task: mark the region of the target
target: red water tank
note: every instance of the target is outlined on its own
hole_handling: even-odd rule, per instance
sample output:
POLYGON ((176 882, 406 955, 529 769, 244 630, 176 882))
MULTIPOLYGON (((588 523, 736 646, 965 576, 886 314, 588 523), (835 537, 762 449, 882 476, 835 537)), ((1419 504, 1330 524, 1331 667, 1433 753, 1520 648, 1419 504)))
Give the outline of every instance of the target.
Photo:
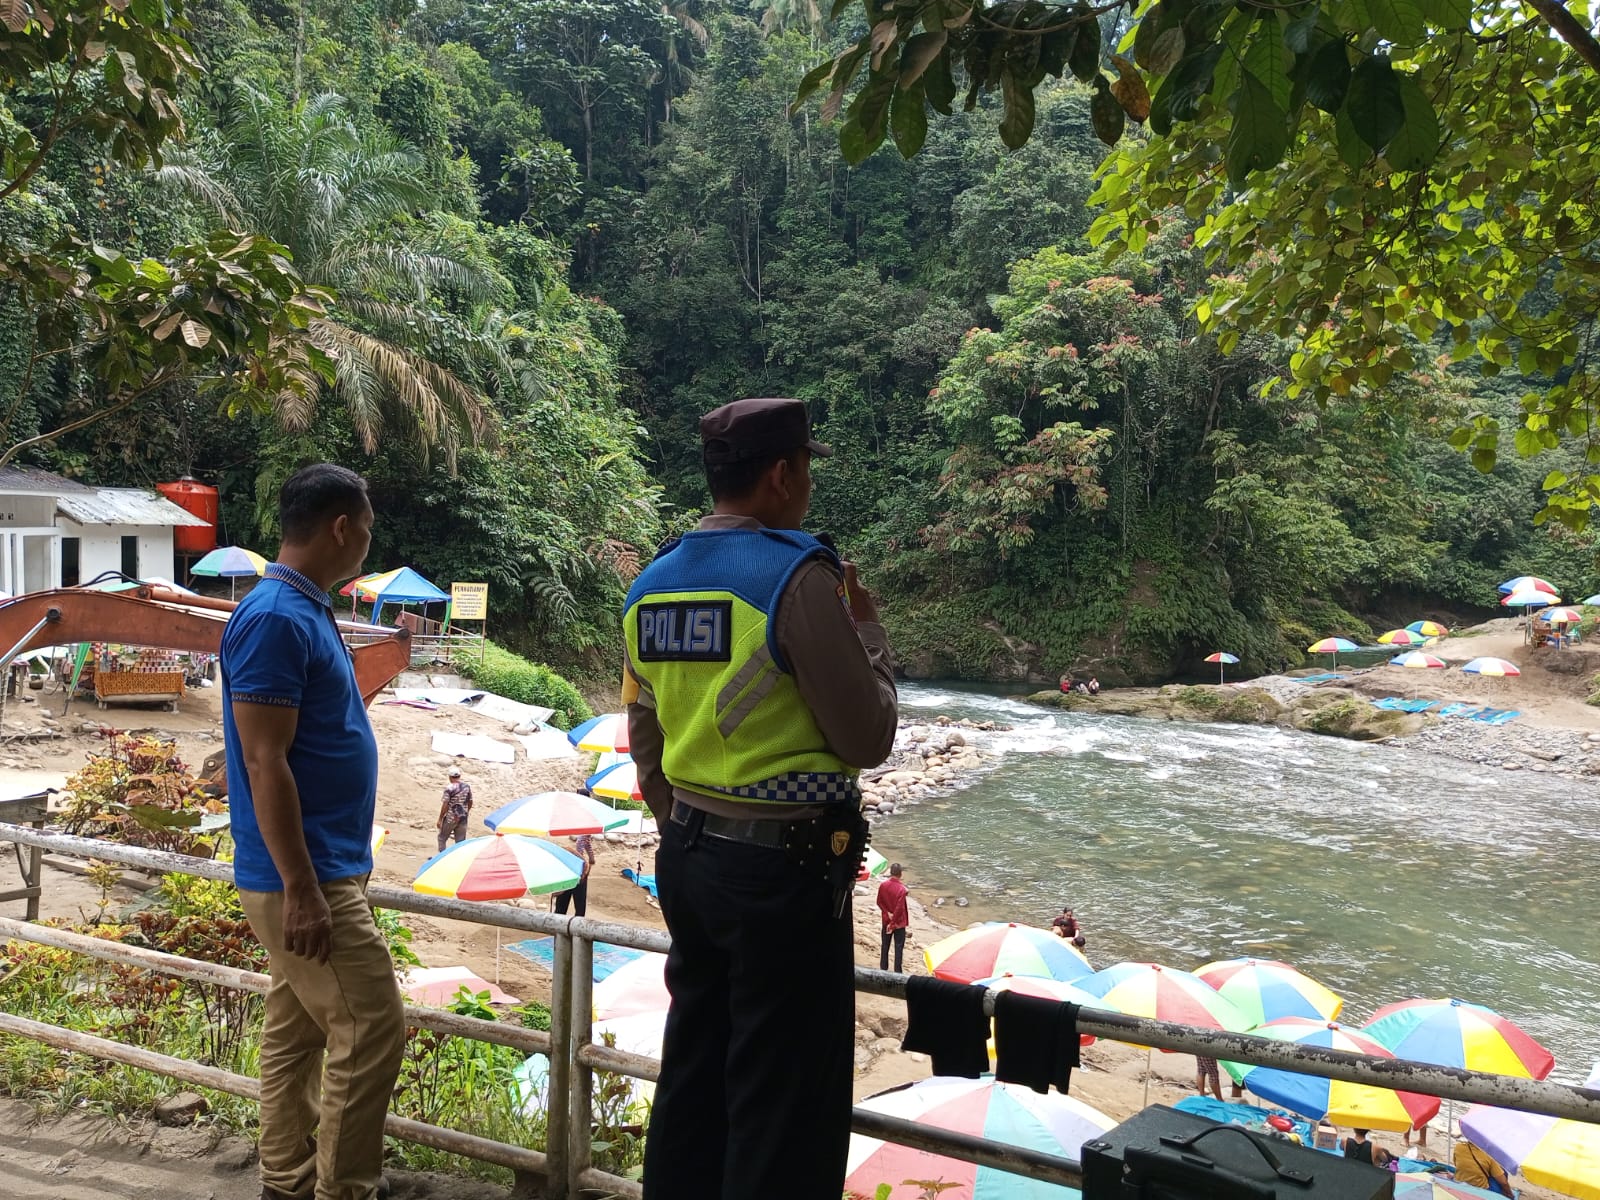
POLYGON ((174 548, 178 554, 203 554, 217 547, 216 529, 219 512, 219 489, 185 476, 180 481, 156 484, 156 491, 165 498, 205 521, 208 525, 180 527, 174 530, 174 548))

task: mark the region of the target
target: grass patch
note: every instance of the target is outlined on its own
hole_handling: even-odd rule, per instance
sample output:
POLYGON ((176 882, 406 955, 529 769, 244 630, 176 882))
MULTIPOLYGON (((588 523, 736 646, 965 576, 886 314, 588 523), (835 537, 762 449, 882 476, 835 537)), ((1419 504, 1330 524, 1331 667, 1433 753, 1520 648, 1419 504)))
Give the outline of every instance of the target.
POLYGON ((592 717, 594 713, 576 687, 565 678, 544 664, 534 662, 490 642, 485 648, 483 658, 464 656, 455 659, 456 670, 485 690, 525 704, 554 709, 553 721, 568 728, 592 717))

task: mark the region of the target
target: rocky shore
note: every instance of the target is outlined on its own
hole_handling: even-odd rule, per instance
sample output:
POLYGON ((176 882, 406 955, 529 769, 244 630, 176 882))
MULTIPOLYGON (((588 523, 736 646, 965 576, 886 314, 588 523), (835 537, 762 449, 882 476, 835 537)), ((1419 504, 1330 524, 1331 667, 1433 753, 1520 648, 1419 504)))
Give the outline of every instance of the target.
POLYGON ((1005 731, 1011 727, 991 721, 976 722, 940 716, 925 721, 901 722, 890 758, 882 766, 862 773, 863 810, 870 824, 890 816, 917 802, 958 789, 965 778, 983 769, 994 757, 978 748, 976 734, 1005 731))
POLYGON ((1518 726, 1489 727, 1467 721, 1431 720, 1418 733, 1399 739, 1399 743, 1418 750, 1435 753, 1491 767, 1576 778, 1600 776, 1600 732, 1518 726))

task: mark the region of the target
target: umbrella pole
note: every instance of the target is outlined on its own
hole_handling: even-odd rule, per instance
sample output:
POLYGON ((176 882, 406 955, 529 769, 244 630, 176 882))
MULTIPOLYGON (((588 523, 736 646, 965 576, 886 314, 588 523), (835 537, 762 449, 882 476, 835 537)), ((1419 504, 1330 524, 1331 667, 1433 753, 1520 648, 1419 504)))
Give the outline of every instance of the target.
POLYGON ((1150 1075, 1153 1064, 1153 1049, 1147 1046, 1147 1064, 1144 1079, 1144 1096, 1141 1108, 1148 1107, 1149 1099, 1150 1075))
POLYGON ((236 589, 237 577, 230 576, 230 599, 236 599, 236 589))
POLYGON ((495 969, 495 981, 497 987, 500 983, 500 960, 501 932, 500 927, 496 926, 496 946, 495 969))

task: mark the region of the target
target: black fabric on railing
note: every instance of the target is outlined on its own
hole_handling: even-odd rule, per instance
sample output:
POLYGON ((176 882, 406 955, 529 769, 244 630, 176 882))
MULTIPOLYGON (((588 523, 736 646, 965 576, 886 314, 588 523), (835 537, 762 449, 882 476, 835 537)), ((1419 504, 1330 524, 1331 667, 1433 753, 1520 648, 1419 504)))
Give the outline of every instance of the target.
POLYGON ((986 1072, 989 1065, 987 1046, 989 1024, 983 1008, 985 989, 924 976, 912 976, 907 980, 906 993, 908 1024, 902 1050, 930 1054, 934 1075, 975 1078, 986 1072))
POLYGON ((1038 1092, 1047 1092, 1052 1084, 1062 1093, 1068 1092, 1072 1070, 1080 1065, 1080 1039, 1077 1028, 1078 1005, 1006 991, 995 997, 994 1022, 996 1050, 996 1077, 999 1081, 1025 1084, 1038 1092))

